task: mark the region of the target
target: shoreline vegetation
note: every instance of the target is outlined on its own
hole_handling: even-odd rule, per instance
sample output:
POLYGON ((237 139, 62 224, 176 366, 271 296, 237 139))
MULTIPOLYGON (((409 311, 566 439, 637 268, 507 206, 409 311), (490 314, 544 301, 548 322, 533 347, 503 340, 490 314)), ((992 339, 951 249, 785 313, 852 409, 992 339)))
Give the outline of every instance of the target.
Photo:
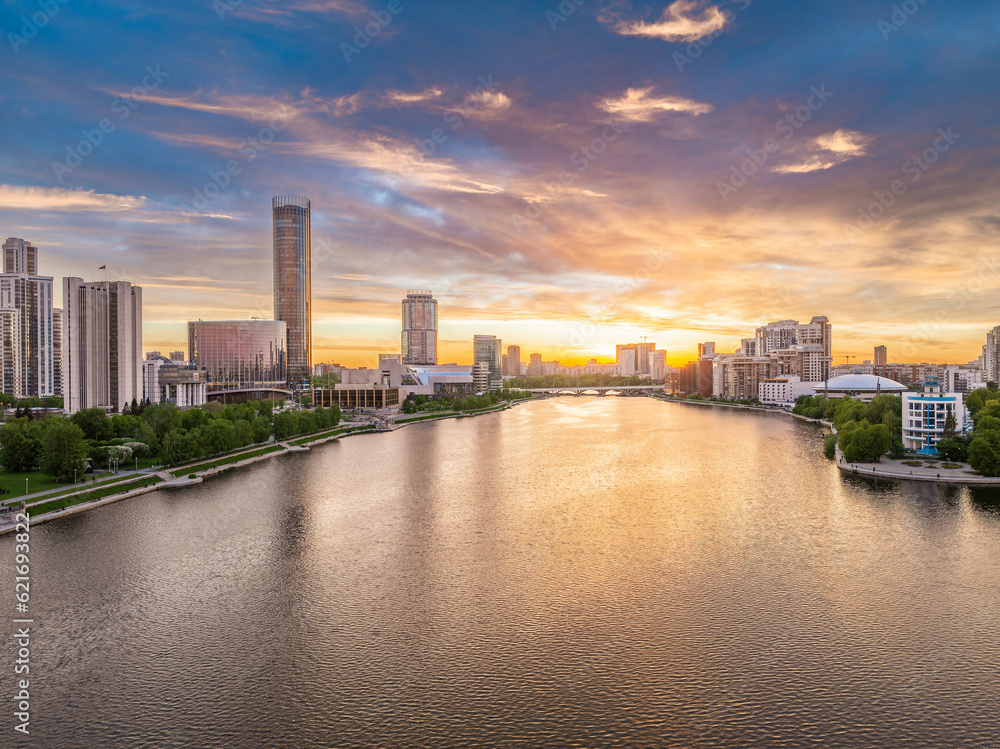
MULTIPOLYGON (((32 524, 45 522, 159 489, 186 486, 200 483, 205 478, 280 455, 307 450, 311 447, 348 436, 375 433, 376 428, 374 423, 345 422, 336 428, 321 430, 286 440, 277 440, 271 444, 256 444, 228 453, 218 455, 208 460, 190 461, 168 467, 161 466, 153 472, 138 471, 98 480, 91 484, 74 484, 67 488, 62 485, 30 497, 24 509, 29 514, 32 524)), ((475 416, 507 410, 517 403, 535 399, 524 398, 496 404, 468 411, 441 411, 412 416, 401 414, 392 427, 392 431, 413 423, 475 416)), ((0 534, 12 532, 15 523, 0 525, 0 534)), ((6 500, 14 509, 16 500, 6 500)))
MULTIPOLYGON (((848 399, 825 405, 833 406, 833 420, 825 418, 826 408, 817 416, 814 401, 800 399, 793 411, 749 402, 730 402, 657 393, 646 396, 664 402, 690 404, 786 415, 830 429, 825 439, 824 452, 844 473, 878 479, 906 480, 982 486, 1000 486, 1000 477, 991 477, 971 470, 956 457, 897 454, 882 463, 888 448, 882 448, 893 436, 893 404, 888 399, 900 400, 898 396, 880 395, 875 406, 848 399), (884 421, 876 423, 884 429, 873 430, 874 440, 867 435, 872 423, 864 417, 880 414, 884 421), (860 424, 861 449, 851 449, 851 441, 843 438, 859 429, 860 424), (882 450, 875 460, 861 460, 877 450, 882 450), (844 452, 842 441, 847 443, 848 453, 844 452)), ((59 485, 31 496, 25 507, 33 523, 39 523, 160 489, 198 484, 205 478, 280 455, 302 451, 344 437, 377 432, 375 423, 340 422, 339 413, 333 427, 278 439, 276 429, 272 443, 253 444, 206 459, 187 461, 171 466, 147 467, 121 475, 108 474, 91 484, 59 485)), ((418 410, 400 414, 391 423, 390 431, 421 422, 470 417, 507 410, 520 403, 544 400, 552 396, 511 399, 471 410, 418 410)), ((1000 397, 972 399, 987 411, 981 414, 1000 421, 1000 397)), ((12 531, 15 524, 0 525, 0 534, 12 531)), ((7 499, 7 503, 13 510, 16 500, 7 499)))

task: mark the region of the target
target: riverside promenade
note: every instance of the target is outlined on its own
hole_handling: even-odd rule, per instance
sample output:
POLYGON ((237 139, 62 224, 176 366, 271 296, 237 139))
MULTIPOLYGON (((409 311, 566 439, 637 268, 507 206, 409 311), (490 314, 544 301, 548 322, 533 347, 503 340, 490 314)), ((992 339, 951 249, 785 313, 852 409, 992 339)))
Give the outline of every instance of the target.
MULTIPOLYGON (((236 452, 169 468, 150 468, 137 471, 121 471, 119 479, 111 479, 107 476, 94 483, 80 483, 78 490, 65 486, 20 497, 17 501, 26 501, 31 526, 165 488, 184 487, 201 483, 203 479, 278 456, 308 451, 310 447, 352 435, 377 433, 369 422, 343 422, 338 427, 308 435, 299 436, 282 441, 250 446, 236 452), (94 500, 82 502, 39 515, 31 515, 32 507, 48 503, 55 499, 67 500, 121 483, 123 488, 139 479, 152 477, 160 479, 157 483, 111 494, 94 500), (271 447, 266 453, 261 450, 271 447)), ((513 404, 504 402, 495 406, 471 412, 447 412, 440 414, 411 416, 396 420, 393 429, 415 423, 480 415, 505 410, 513 404)), ((15 531, 17 524, 10 515, 11 521, 0 524, 0 535, 15 531)), ((7 500, 11 505, 16 500, 7 500)))

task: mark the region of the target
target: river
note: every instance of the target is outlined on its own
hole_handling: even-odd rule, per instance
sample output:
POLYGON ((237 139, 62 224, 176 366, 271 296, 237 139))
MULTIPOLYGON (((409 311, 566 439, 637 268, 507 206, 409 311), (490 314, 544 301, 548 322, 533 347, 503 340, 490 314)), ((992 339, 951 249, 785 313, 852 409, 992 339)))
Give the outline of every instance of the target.
MULTIPOLYGON (((187 488, 161 491, 32 528, 31 737, 13 733, 12 649, 7 649, 3 746, 156 748, 175 747, 701 747, 996 747, 1000 727, 1000 495, 994 490, 882 482, 843 475, 822 454, 822 430, 782 415, 626 398, 569 397, 524 404, 505 412, 358 436, 255 464, 187 488)), ((0 539, 13 590, 14 536, 0 539)))

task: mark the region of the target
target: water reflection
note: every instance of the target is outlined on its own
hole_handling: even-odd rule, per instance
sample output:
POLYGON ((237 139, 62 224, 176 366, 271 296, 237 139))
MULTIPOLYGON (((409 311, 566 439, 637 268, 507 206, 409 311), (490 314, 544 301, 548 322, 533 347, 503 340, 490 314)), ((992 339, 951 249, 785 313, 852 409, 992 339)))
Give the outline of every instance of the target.
MULTIPOLYGON (((994 746, 997 733, 1000 533, 996 493, 919 483, 889 483, 845 475, 822 456, 822 430, 782 416, 623 398, 572 398, 527 404, 505 413, 408 427, 390 434, 365 435, 260 463, 181 491, 159 492, 35 529, 39 618, 38 745, 53 746, 580 746, 994 746)), ((0 554, 12 552, 10 538, 0 540, 0 554)))

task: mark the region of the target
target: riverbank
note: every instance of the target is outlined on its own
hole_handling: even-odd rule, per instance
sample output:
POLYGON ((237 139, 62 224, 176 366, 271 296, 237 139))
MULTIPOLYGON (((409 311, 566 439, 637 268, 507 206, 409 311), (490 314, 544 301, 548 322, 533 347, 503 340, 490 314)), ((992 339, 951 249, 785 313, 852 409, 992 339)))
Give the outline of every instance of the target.
MULTIPOLYGON (((968 465, 962 463, 961 468, 943 468, 938 464, 948 462, 943 459, 919 458, 922 462, 932 465, 912 466, 904 465, 910 458, 895 460, 883 457, 881 463, 846 463, 841 449, 837 446, 835 454, 838 469, 846 473, 862 477, 900 481, 910 481, 990 487, 1000 487, 1000 477, 985 477, 975 473, 968 465)), ((668 402, 694 404, 727 408, 735 408, 769 413, 786 414, 794 418, 824 426, 837 433, 833 423, 822 419, 814 419, 779 408, 759 407, 713 401, 684 399, 666 396, 658 399, 668 402)))
MULTIPOLYGON (((76 497, 94 493, 94 487, 81 487, 79 491, 54 491, 33 496, 32 503, 26 507, 32 526, 161 489, 187 486, 200 483, 206 478, 278 456, 296 452, 308 451, 310 447, 348 436, 379 433, 372 424, 342 426, 329 431, 263 446, 257 445, 207 461, 203 460, 167 469, 140 471, 120 480, 103 482, 109 484, 121 482, 126 490, 90 501, 85 501, 35 516, 31 514, 32 506, 42 506, 56 499, 71 501, 76 497), (128 490, 127 485, 145 477, 158 477, 158 482, 128 490)), ((427 415, 393 422, 391 432, 412 423, 471 417, 507 410, 517 403, 527 401, 514 401, 470 412, 449 412, 442 414, 427 415)), ((0 525, 0 535, 15 531, 16 521, 0 525)))

